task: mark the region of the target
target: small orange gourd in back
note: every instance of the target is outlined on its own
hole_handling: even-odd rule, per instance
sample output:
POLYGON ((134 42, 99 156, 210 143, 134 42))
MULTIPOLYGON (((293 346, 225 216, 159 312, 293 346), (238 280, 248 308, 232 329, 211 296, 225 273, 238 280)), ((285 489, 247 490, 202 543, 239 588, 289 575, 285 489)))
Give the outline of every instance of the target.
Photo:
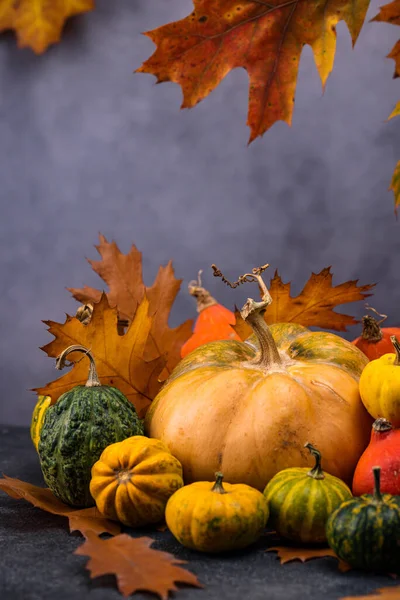
POLYGON ((393 353, 393 347, 389 336, 393 335, 400 336, 400 327, 381 328, 380 325, 387 319, 387 315, 378 313, 375 309, 366 304, 365 308, 372 311, 381 318, 378 321, 370 315, 366 315, 362 318, 363 328, 361 335, 351 342, 358 347, 371 361, 382 356, 387 353, 393 353))
POLYGON ((204 287, 202 287, 201 277, 202 269, 198 274, 198 279, 190 282, 188 286, 188 291, 197 301, 197 311, 199 315, 195 324, 193 334, 181 348, 181 357, 183 358, 192 351, 200 346, 212 341, 225 340, 235 340, 240 341, 240 338, 232 327, 237 322, 234 313, 222 305, 218 303, 204 287))

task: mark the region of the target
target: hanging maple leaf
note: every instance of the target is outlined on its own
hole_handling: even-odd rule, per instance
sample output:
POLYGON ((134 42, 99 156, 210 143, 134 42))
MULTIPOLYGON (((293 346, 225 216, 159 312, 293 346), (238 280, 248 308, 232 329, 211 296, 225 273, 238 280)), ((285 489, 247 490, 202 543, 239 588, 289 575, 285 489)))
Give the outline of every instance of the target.
MULTIPOLYGON (((391 2, 381 7, 380 6, 380 11, 371 21, 390 23, 394 25, 400 25, 400 0, 394 0, 391 2)), ((400 160, 395 168, 389 188, 394 193, 395 207, 395 213, 397 217, 397 211, 400 205, 400 160)), ((395 60, 395 68, 393 76, 395 78, 400 77, 400 40, 398 40, 392 50, 386 57, 395 60)), ((390 115, 388 120, 400 114, 400 101, 390 115)))
MULTIPOLYGON (((105 282, 109 286, 108 298, 110 306, 117 308, 120 321, 125 320, 128 325, 135 316, 137 308, 146 293, 149 303, 149 314, 153 319, 149 343, 146 352, 145 358, 150 359, 162 354, 167 356, 166 368, 160 379, 164 380, 180 360, 180 352, 183 345, 191 335, 193 322, 189 320, 175 328, 169 328, 168 323, 169 314, 180 288, 182 280, 176 279, 171 260, 165 267, 160 266, 152 287, 146 287, 143 282, 142 273, 142 254, 133 244, 128 254, 122 254, 114 240, 110 244, 104 236, 100 234, 100 243, 96 248, 101 257, 100 261, 87 260, 93 269, 105 282)), ((84 304, 92 304, 99 301, 101 294, 99 290, 86 286, 82 289, 68 288, 75 299, 84 304)))
MULTIPOLYGON (((397 210, 400 205, 400 161, 398 161, 394 171, 389 189, 393 191, 394 195, 395 203, 395 213, 397 216, 397 210)), ((398 102, 390 115, 389 114, 388 120, 400 115, 400 102, 398 102)))
MULTIPOLYGON (((298 297, 291 297, 291 283, 284 283, 276 270, 274 276, 270 281, 269 291, 273 301, 265 313, 265 321, 269 324, 281 322, 294 322, 307 327, 313 326, 338 331, 346 331, 347 327, 358 322, 352 316, 337 313, 333 310, 337 305, 363 300, 371 295, 369 292, 376 284, 358 286, 358 280, 349 281, 332 287, 332 278, 331 267, 325 267, 319 274, 312 273, 298 297)), ((242 340, 247 339, 252 332, 251 327, 243 321, 239 311, 235 311, 237 322, 234 328, 242 340)))
POLYGON ((52 514, 67 517, 69 521, 70 532, 79 531, 86 537, 90 531, 97 534, 106 533, 117 535, 122 530, 118 523, 108 520, 101 515, 96 507, 84 509, 73 509, 56 498, 48 488, 42 488, 20 480, 11 478, 4 475, 4 479, 0 479, 0 489, 15 499, 23 499, 29 502, 34 506, 52 514))
POLYGON ((137 591, 146 591, 157 595, 163 600, 167 600, 169 592, 177 590, 175 582, 184 583, 196 587, 203 587, 195 575, 178 565, 186 564, 186 561, 179 560, 169 553, 150 548, 154 540, 148 537, 133 538, 126 534, 121 534, 115 537, 105 540, 89 533, 86 542, 75 551, 75 554, 91 557, 86 566, 92 578, 113 573, 116 577, 118 588, 125 597, 137 591))
MULTIPOLYGON (((54 340, 42 348, 50 357, 56 357, 67 347, 73 344, 78 344, 90 349, 95 359, 98 375, 102 384, 117 387, 134 405, 140 417, 144 416, 146 410, 160 387, 159 376, 165 365, 165 357, 159 356, 149 361, 143 358, 149 338, 154 318, 148 314, 149 300, 144 296, 125 335, 118 335, 117 326, 117 311, 109 306, 107 298, 104 293, 98 302, 93 304, 93 312, 90 322, 85 325, 75 317, 67 316, 66 321, 62 324, 51 321, 44 321, 49 327, 49 332, 55 336, 54 340)), ((71 370, 61 377, 43 387, 34 389, 38 394, 51 396, 53 405, 64 392, 78 385, 85 385, 88 375, 88 365, 78 353, 71 353, 68 358, 75 364, 71 370)))
POLYGON ((392 586, 378 589, 371 593, 371 594, 359 596, 349 596, 343 597, 339 600, 400 600, 400 586, 392 586))
MULTIPOLYGON (((394 25, 400 25, 400 0, 393 0, 393 1, 381 7, 379 12, 371 21, 379 22, 383 22, 390 23, 394 25)), ((395 45, 391 51, 386 57, 395 60, 395 69, 393 77, 395 78, 400 76, 400 40, 398 40, 395 45)))
POLYGON ((172 81, 181 85, 183 93, 183 108, 193 107, 210 93, 233 68, 242 67, 247 70, 250 84, 248 117, 247 123, 251 130, 249 143, 269 129, 276 121, 281 120, 291 124, 300 56, 304 45, 311 45, 323 87, 332 69, 336 46, 336 24, 343 19, 349 28, 354 45, 364 21, 370 0, 271 0, 264 2, 253 0, 193 0, 194 10, 188 17, 145 33, 157 46, 155 52, 136 72, 155 74, 157 82, 172 81))
POLYGON ((0 0, 0 31, 11 29, 15 30, 19 48, 30 47, 37 54, 41 54, 52 44, 59 42, 65 21, 72 16, 94 10, 94 0, 0 0))
POLYGON ((304 563, 312 559, 318 558, 331 557, 335 558, 339 561, 338 565, 340 571, 345 572, 351 569, 349 565, 337 557, 333 550, 328 547, 320 548, 314 548, 284 547, 279 546, 277 547, 271 547, 266 550, 266 552, 277 552, 281 564, 283 564, 297 560, 298 560, 304 563))

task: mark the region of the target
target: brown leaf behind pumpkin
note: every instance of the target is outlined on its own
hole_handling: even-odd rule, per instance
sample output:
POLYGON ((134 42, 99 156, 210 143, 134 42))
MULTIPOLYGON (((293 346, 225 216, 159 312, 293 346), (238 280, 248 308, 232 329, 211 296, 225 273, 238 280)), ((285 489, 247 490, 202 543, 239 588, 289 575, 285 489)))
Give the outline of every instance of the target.
POLYGON ((56 498, 48 488, 42 488, 26 482, 8 477, 4 475, 4 479, 0 479, 0 488, 11 497, 15 499, 23 499, 29 502, 34 506, 52 514, 67 517, 69 521, 70 532, 79 531, 86 537, 90 531, 96 534, 107 533, 117 535, 121 530, 120 525, 103 517, 99 512, 96 507, 84 509, 73 509, 56 498))
MULTIPOLYGON (((353 280, 334 286, 332 284, 332 278, 331 267, 326 267, 319 274, 312 273, 299 295, 295 297, 291 297, 291 283, 284 283, 276 270, 274 276, 270 281, 269 291, 272 298, 272 302, 265 312, 265 321, 269 324, 281 322, 295 322, 307 327, 314 326, 324 329, 339 331, 346 331, 348 326, 353 325, 358 322, 354 317, 333 311, 336 306, 362 300, 372 295, 370 292, 376 284, 358 286, 358 280, 353 280)), ((239 311, 235 312, 237 323, 234 328, 243 341, 252 334, 252 329, 242 318, 239 311)))
MULTIPOLYGON (((129 324, 134 318, 139 305, 142 301, 145 293, 149 301, 149 315, 153 317, 150 339, 146 351, 145 359, 150 360, 162 354, 167 356, 166 368, 160 379, 164 379, 180 361, 180 351, 182 346, 191 335, 192 331, 193 321, 189 320, 174 328, 170 328, 168 324, 169 315, 173 304, 180 289, 182 280, 175 278, 173 266, 170 260, 166 266, 160 266, 152 287, 146 287, 143 281, 142 264, 142 253, 132 244, 130 251, 126 254, 121 253, 120 249, 114 241, 110 243, 104 236, 100 234, 100 243, 96 247, 101 257, 100 261, 87 260, 93 269, 105 282, 109 288, 107 295, 111 307, 116 308, 120 319, 127 320, 129 324)), ((75 299, 84 304, 98 302, 101 296, 101 291, 90 287, 78 288, 67 288, 72 294, 75 299)))
MULTIPOLYGON (((68 316, 63 324, 50 321, 45 322, 49 327, 49 332, 55 336, 54 340, 42 348, 51 357, 56 357, 70 344, 79 344, 91 350, 94 357, 99 378, 102 384, 116 387, 133 403, 140 417, 143 417, 152 400, 160 388, 159 376, 165 365, 165 358, 159 355, 152 360, 144 359, 154 318, 149 315, 149 300, 144 296, 125 335, 118 335, 117 326, 117 311, 109 306, 107 298, 103 293, 99 302, 94 304, 92 318, 86 326, 75 317, 68 316)), ((78 385, 85 385, 88 375, 88 362, 78 353, 71 353, 68 358, 71 362, 76 363, 66 374, 42 387, 34 389, 38 394, 51 396, 53 405, 64 392, 78 385)))
POLYGON ((148 537, 133 538, 126 534, 121 534, 110 539, 104 540, 93 534, 89 533, 86 542, 76 550, 74 554, 90 556, 87 566, 92 578, 108 574, 115 575, 119 591, 126 597, 137 591, 146 591, 157 595, 163 600, 167 600, 169 592, 178 590, 174 582, 182 583, 197 587, 203 587, 195 575, 179 566, 187 562, 179 560, 169 553, 149 548, 154 541, 148 537))

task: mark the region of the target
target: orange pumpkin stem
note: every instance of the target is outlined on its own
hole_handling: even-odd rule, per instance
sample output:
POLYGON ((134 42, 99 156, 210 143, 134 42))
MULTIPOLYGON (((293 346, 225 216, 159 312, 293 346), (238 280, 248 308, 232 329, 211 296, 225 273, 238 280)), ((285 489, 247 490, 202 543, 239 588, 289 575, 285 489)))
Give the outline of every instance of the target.
POLYGON ((88 357, 90 361, 90 365, 88 379, 85 385, 87 387, 94 387, 102 385, 98 377, 94 359, 89 349, 85 348, 84 346, 78 345, 71 345, 64 350, 56 359, 56 369, 62 370, 66 366, 71 366, 72 362, 67 365, 66 358, 71 352, 80 352, 84 353, 88 357))
POLYGON ((382 500, 382 495, 380 489, 380 477, 381 467, 377 466, 372 468, 374 479, 374 493, 373 491, 374 498, 377 502, 381 502, 382 500))
POLYGON ((221 494, 225 494, 227 493, 222 484, 223 476, 224 475, 220 472, 216 472, 218 473, 215 473, 216 480, 211 490, 213 492, 221 494))
POLYGON ((396 358, 393 364, 396 365, 400 365, 400 345, 395 335, 391 335, 390 338, 391 341, 394 347, 395 352, 396 354, 396 358))
POLYGON ((216 299, 212 297, 210 293, 202 286, 201 278, 202 270, 199 270, 198 275, 198 279, 193 281, 189 282, 188 286, 188 290, 191 295, 196 298, 197 304, 197 312, 199 313, 210 306, 217 304, 216 299))
POLYGON ((269 266, 268 264, 253 268, 251 273, 247 273, 239 277, 237 281, 232 283, 226 279, 220 270, 213 263, 212 267, 214 276, 221 277, 223 282, 227 284, 230 288, 235 288, 240 285, 247 282, 257 282, 262 295, 262 299, 259 303, 249 297, 240 312, 243 319, 250 324, 258 340, 260 347, 260 354, 253 363, 264 368, 268 368, 273 365, 280 365, 282 361, 270 330, 264 318, 265 309, 272 303, 272 298, 261 275, 269 266))
POLYGON ((311 443, 306 443, 303 447, 307 448, 315 459, 316 462, 314 467, 306 474, 315 479, 324 479, 325 477, 324 473, 321 466, 321 454, 311 443))

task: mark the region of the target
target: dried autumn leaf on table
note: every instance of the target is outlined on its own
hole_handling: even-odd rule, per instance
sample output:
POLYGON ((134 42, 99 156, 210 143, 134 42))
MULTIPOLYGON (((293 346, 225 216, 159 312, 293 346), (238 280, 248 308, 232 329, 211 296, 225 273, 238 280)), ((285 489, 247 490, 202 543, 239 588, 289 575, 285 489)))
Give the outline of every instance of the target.
POLYGON ((158 46, 153 54, 136 72, 155 74, 158 82, 170 81, 180 84, 183 94, 182 108, 193 107, 210 93, 233 68, 242 67, 247 70, 250 84, 248 118, 247 123, 251 130, 249 143, 267 131, 276 121, 281 120, 291 124, 299 63, 303 46, 307 44, 312 47, 315 61, 323 87, 333 67, 336 44, 336 24, 343 19, 349 28, 354 46, 364 21, 370 0, 271 0, 264 2, 245 0, 194 0, 194 10, 188 17, 144 33, 158 46))
POLYGON ((69 521, 70 532, 79 531, 85 536, 90 532, 94 532, 95 534, 108 533, 116 536, 121 530, 120 525, 103 517, 99 512, 96 507, 84 509, 73 509, 56 498, 48 488, 42 488, 17 479, 10 478, 4 475, 4 479, 0 479, 0 489, 15 499, 23 499, 29 502, 34 506, 52 514, 67 517, 69 521))
POLYGON ((392 586, 378 589, 374 591, 367 595, 357 596, 349 596, 343 597, 339 600, 400 600, 400 586, 392 586))
POLYGON ((95 5, 93 0, 17 0, 0 0, 0 32, 5 30, 12 29, 16 31, 19 48, 30 47, 37 54, 41 54, 52 44, 59 42, 64 24, 69 17, 93 10, 95 5))
MULTIPOLYGON (((145 287, 142 276, 142 254, 133 244, 128 254, 122 254, 115 242, 109 243, 104 236, 100 235, 100 243, 96 248, 101 256, 101 261, 87 260, 93 269, 105 282, 109 288, 107 295, 111 307, 117 307, 119 319, 125 319, 129 323, 134 319, 137 309, 145 294, 149 302, 149 314, 153 319, 149 343, 146 352, 145 358, 150 359, 161 354, 167 355, 166 371, 160 378, 165 378, 179 362, 181 347, 191 335, 193 322, 189 320, 175 328, 170 328, 168 324, 169 314, 181 285, 181 280, 175 278, 171 260, 165 267, 161 265, 152 287, 145 287)), ((86 286, 82 289, 68 288, 75 299, 84 304, 98 302, 101 295, 101 291, 86 286)))
MULTIPOLYGON (((312 273, 298 297, 291 297, 291 284, 282 282, 280 275, 276 272, 270 282, 269 291, 273 301, 265 313, 265 321, 269 324, 281 322, 294 322, 308 327, 312 326, 339 331, 345 331, 348 326, 358 323, 353 316, 338 313, 333 310, 337 305, 363 300, 371 295, 369 292, 375 284, 358 286, 358 280, 349 281, 332 287, 332 278, 331 267, 326 267, 318 274, 312 273)), ((253 333, 251 327, 244 322, 239 311, 236 311, 237 322, 234 328, 243 341, 253 333)))
POLYGON ((279 546, 277 547, 271 547, 266 550, 266 552, 270 552, 275 551, 280 560, 280 563, 283 564, 297 560, 301 561, 303 563, 315 558, 333 557, 339 560, 339 571, 345 572, 351 569, 351 567, 337 557, 333 550, 328 547, 322 548, 310 548, 288 547, 283 547, 279 546))
POLYGON ((93 578, 108 574, 115 574, 119 591, 126 597, 137 591, 147 591, 155 594, 163 600, 167 600, 169 592, 177 590, 175 582, 182 583, 197 587, 203 587, 199 582, 196 576, 180 566, 187 563, 168 553, 150 548, 154 540, 148 537, 133 538, 126 534, 122 534, 110 539, 103 540, 95 535, 89 534, 86 542, 75 551, 75 554, 91 557, 86 566, 93 578))
MULTIPOLYGON (((102 384, 117 387, 134 405, 140 417, 143 417, 147 409, 160 387, 159 376, 165 365, 165 357, 159 355, 151 361, 143 358, 148 344, 154 318, 148 314, 149 300, 144 296, 126 333, 122 336, 117 333, 117 311, 109 306, 107 298, 103 293, 99 302, 94 304, 92 317, 89 323, 85 325, 76 318, 68 316, 63 324, 50 321, 45 322, 49 327, 49 332, 55 336, 54 340, 42 348, 51 357, 57 357, 64 349, 73 344, 78 344, 90 349, 95 359, 98 375, 102 384)), ((64 392, 78 385, 85 385, 88 375, 88 365, 79 353, 73 352, 68 357, 75 366, 61 377, 41 388, 35 388, 38 394, 51 396, 53 405, 64 392)))

